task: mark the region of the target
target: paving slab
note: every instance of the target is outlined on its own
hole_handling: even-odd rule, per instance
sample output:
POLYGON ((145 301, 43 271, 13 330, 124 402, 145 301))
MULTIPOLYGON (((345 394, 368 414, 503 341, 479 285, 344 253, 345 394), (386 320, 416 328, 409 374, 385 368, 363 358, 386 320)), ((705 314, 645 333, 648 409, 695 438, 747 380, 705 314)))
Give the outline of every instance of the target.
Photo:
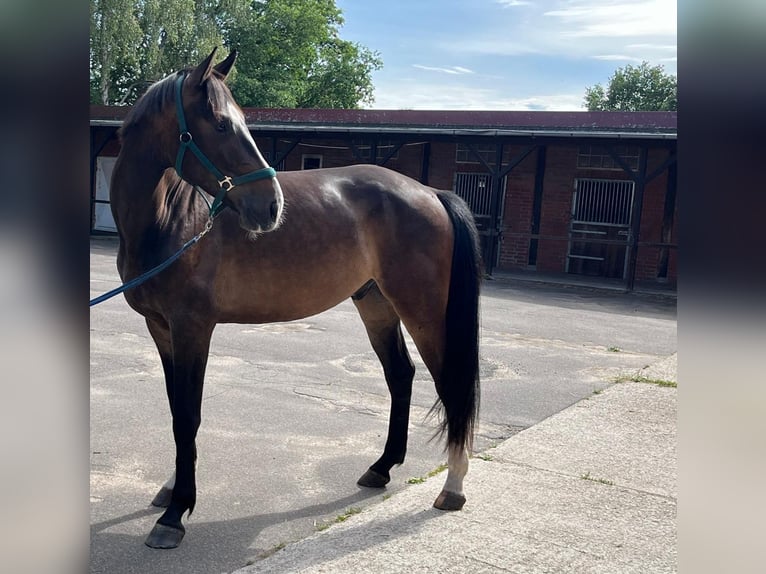
POLYGON ((653 573, 676 572, 676 389, 648 383, 619 383, 531 427, 473 459, 466 483, 467 504, 462 512, 444 513, 429 506, 442 487, 443 474, 404 490, 300 542, 286 546, 265 559, 236 571, 240 574, 272 573, 387 572, 459 573, 503 572, 526 573, 567 572, 612 573, 653 573))

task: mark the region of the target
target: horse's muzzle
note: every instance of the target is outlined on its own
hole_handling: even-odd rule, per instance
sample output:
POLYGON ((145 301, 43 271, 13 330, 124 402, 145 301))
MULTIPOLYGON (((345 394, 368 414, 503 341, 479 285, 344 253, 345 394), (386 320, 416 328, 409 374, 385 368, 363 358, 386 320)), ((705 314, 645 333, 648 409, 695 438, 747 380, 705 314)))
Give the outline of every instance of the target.
MULTIPOLYGON (((277 180, 272 178, 271 194, 262 189, 249 191, 243 191, 236 188, 230 192, 227 203, 229 203, 239 215, 239 223, 242 228, 250 232, 263 233, 275 230, 281 222, 284 201, 281 189, 277 180)), ((265 187, 263 183, 259 182, 254 187, 265 187)))

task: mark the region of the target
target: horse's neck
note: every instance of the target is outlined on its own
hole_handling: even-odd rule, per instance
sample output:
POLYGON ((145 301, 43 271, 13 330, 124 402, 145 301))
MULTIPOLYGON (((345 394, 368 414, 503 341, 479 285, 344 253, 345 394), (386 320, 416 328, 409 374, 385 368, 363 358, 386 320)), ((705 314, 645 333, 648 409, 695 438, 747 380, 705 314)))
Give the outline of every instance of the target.
POLYGON ((180 188, 174 175, 164 173, 170 167, 158 161, 151 154, 126 144, 121 151, 121 155, 112 177, 111 202, 118 230, 126 243, 135 240, 140 245, 144 237, 151 236, 157 238, 164 236, 173 241, 174 230, 189 224, 190 218, 199 219, 198 209, 190 190, 180 188))

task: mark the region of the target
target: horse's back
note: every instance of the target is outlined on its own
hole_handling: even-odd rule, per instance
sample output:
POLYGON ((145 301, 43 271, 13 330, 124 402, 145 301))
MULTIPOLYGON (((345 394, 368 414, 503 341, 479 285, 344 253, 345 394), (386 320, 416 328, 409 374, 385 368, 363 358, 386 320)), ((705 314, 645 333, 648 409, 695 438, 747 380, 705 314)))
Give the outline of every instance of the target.
POLYGON ((437 196, 438 191, 402 174, 380 166, 361 164, 352 166, 279 174, 288 207, 306 202, 316 211, 301 217, 322 219, 329 227, 353 226, 359 239, 370 253, 379 269, 395 264, 401 265, 404 259, 411 259, 420 253, 431 258, 451 252, 452 231, 448 216, 437 196), (314 203, 317 195, 321 197, 320 204, 314 203))
MULTIPOLYGON (((311 215, 320 218, 340 218, 342 214, 351 217, 357 226, 363 226, 365 231, 375 230, 386 235, 399 235, 406 240, 419 229, 421 234, 443 228, 448 219, 445 210, 437 198, 438 191, 402 174, 380 166, 364 164, 350 166, 293 172, 282 172, 279 176, 288 205, 299 208, 306 204, 317 211, 311 215)), ((292 215, 288 211, 287 218, 292 215)))

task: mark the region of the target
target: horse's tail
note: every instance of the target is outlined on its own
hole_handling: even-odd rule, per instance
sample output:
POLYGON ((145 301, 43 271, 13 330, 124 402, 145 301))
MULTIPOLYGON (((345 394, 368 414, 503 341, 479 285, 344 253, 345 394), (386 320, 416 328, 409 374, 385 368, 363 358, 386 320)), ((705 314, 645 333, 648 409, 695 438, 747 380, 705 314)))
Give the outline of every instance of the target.
POLYGON ((479 298, 483 269, 481 260, 479 236, 471 210, 461 198, 450 192, 440 192, 437 196, 448 213, 454 231, 454 243, 446 318, 446 345, 440 380, 437 382, 439 398, 431 411, 440 410, 440 427, 436 434, 441 435, 447 434, 447 446, 455 446, 470 449, 473 443, 474 429, 478 419, 480 398, 479 355, 479 298))

